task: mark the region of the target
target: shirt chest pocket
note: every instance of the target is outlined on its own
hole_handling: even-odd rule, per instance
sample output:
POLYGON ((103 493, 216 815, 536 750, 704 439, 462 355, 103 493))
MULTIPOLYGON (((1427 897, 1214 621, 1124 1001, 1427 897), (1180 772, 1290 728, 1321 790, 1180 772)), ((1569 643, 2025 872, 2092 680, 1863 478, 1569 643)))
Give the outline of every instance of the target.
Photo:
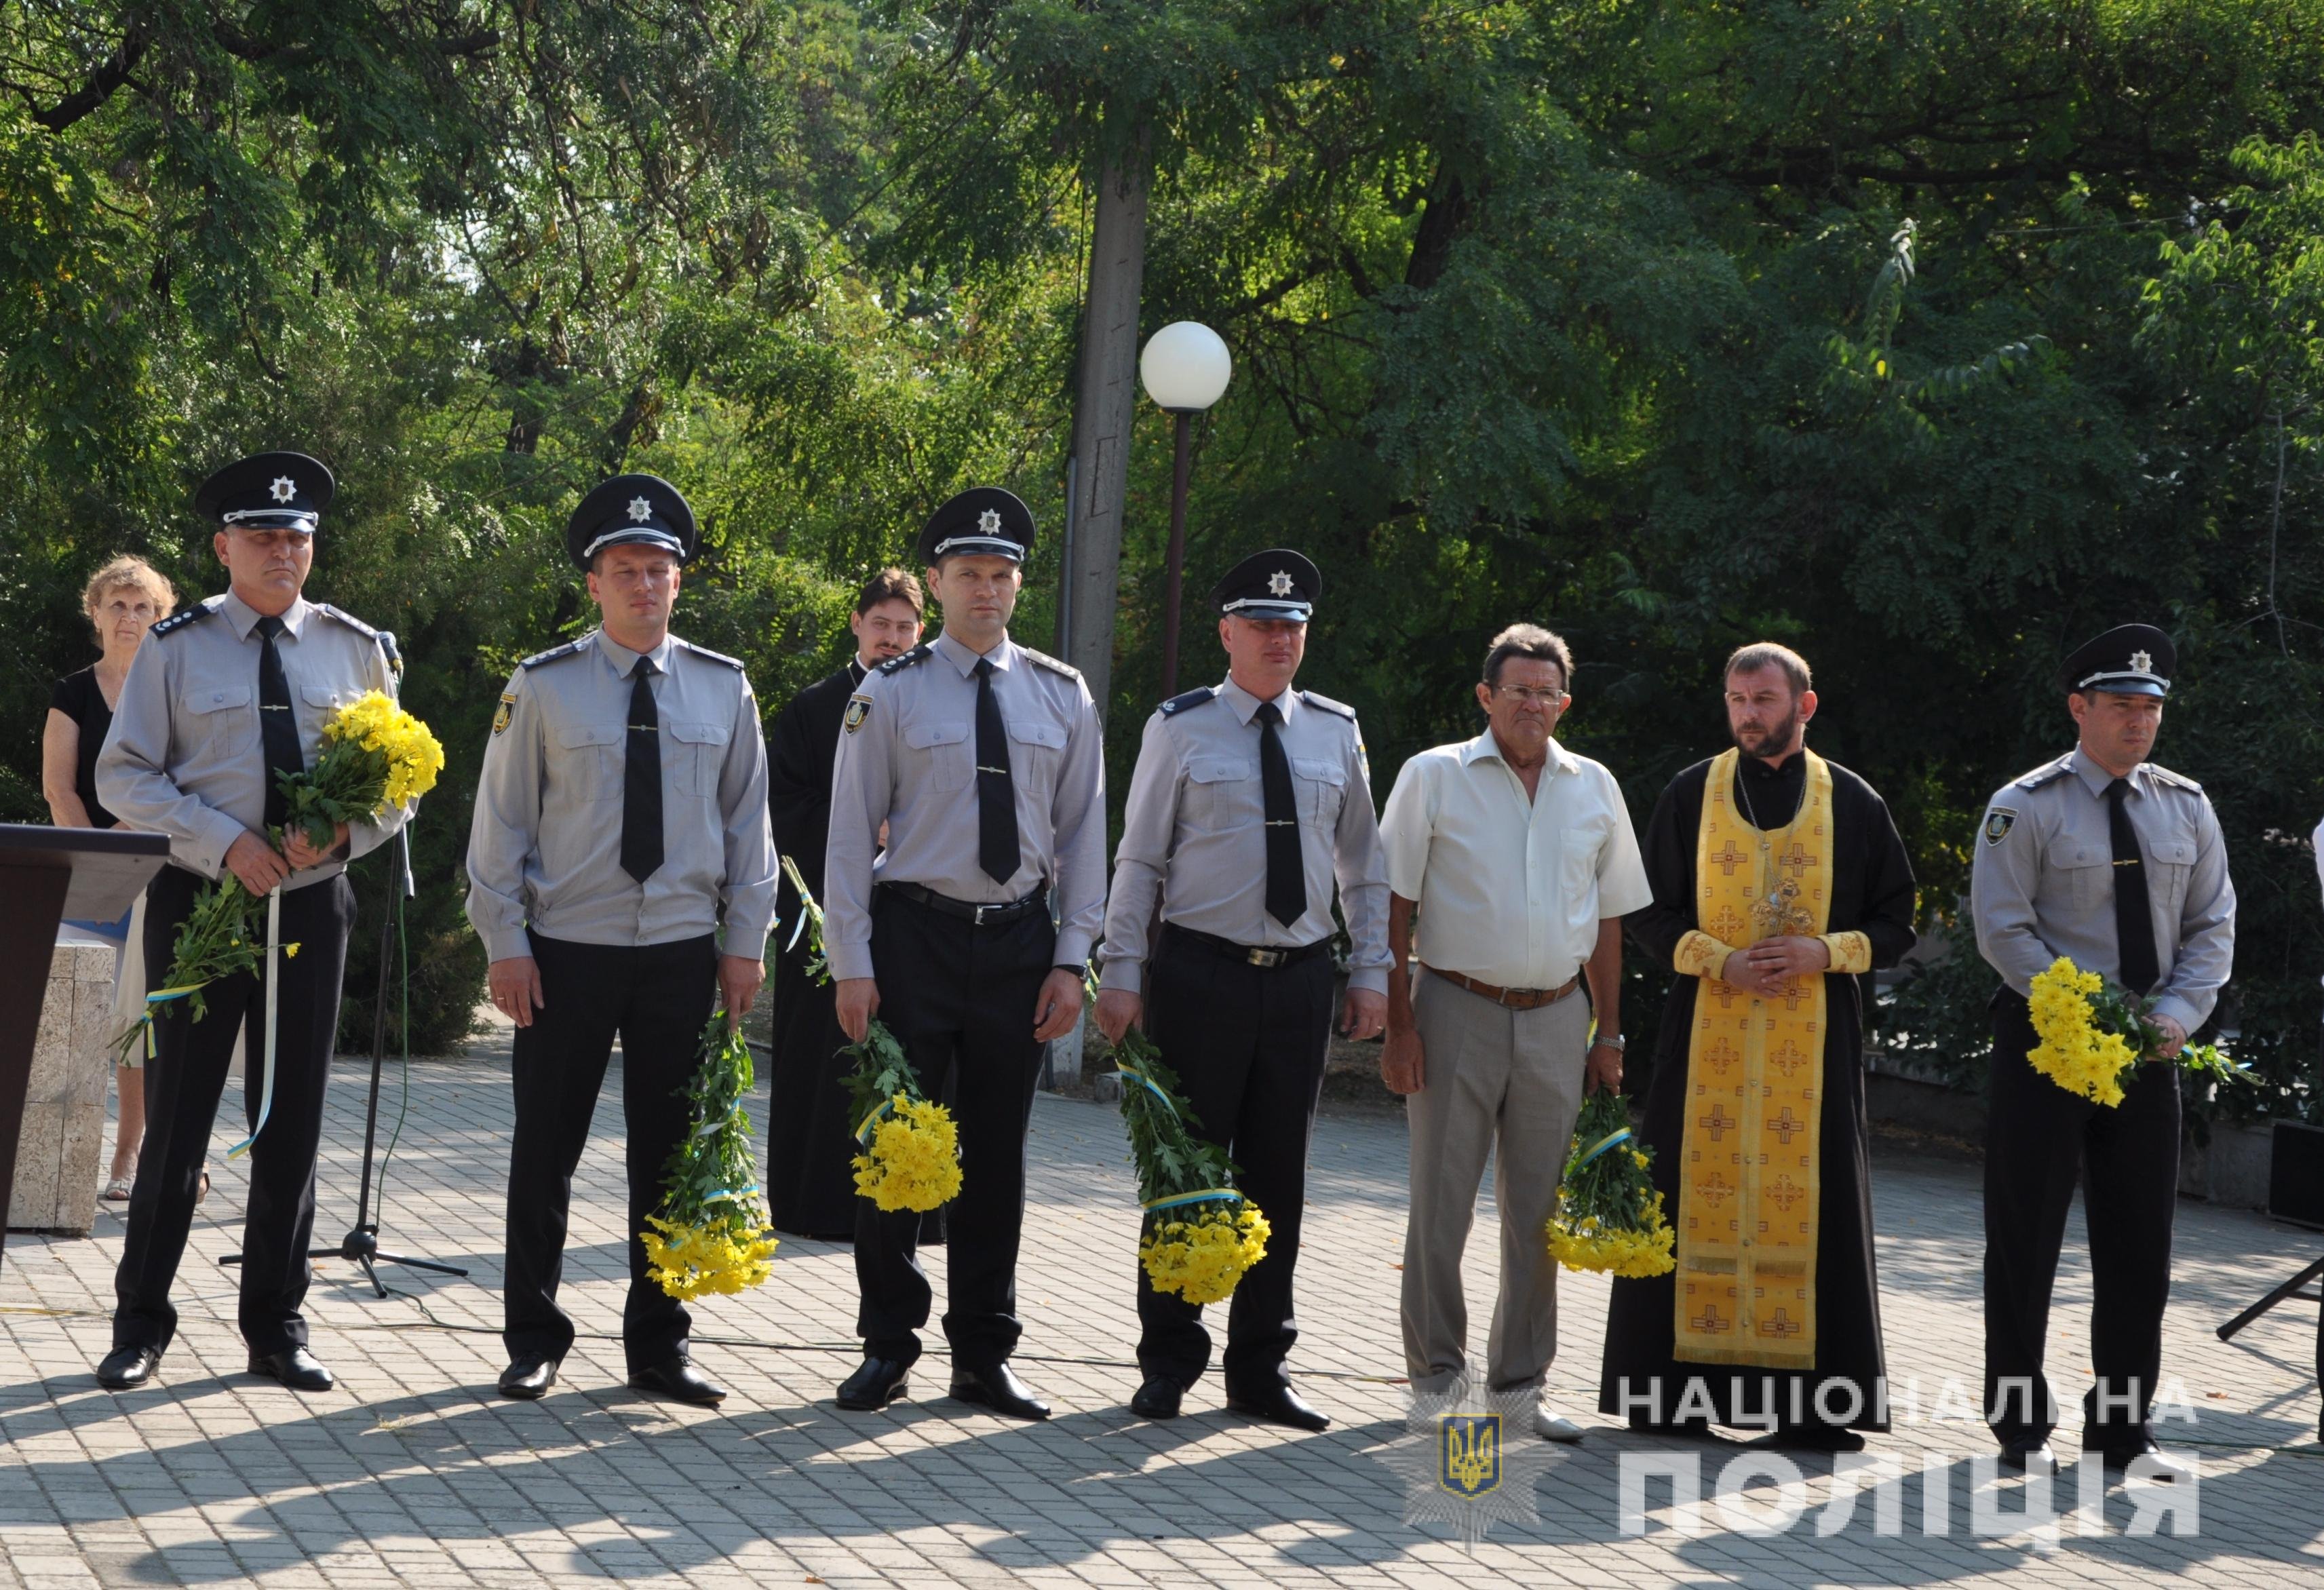
POLYGON ((1611 813, 1594 811, 1575 817, 1558 831, 1558 877, 1563 903, 1577 920, 1582 917, 1584 906, 1590 918, 1596 918, 1596 892, 1600 860, 1614 827, 1611 813))
POLYGON ((1063 726, 1039 719, 1010 719, 1007 724, 1013 781, 1031 791, 1048 792, 1055 788, 1065 750, 1067 735, 1063 726))
POLYGON ((2070 837, 2052 840, 2044 852, 2044 870, 2049 884, 2040 892, 2048 898, 2041 903, 2062 903, 2081 913, 2110 907, 2113 896, 2113 859, 2109 845, 2070 837))
POLYGON ((1344 764, 1334 761, 1303 757, 1291 759, 1291 767, 1301 818, 1312 827, 1327 831, 1336 827, 1346 796, 1347 771, 1344 764))
POLYGON ((622 794, 626 759, 625 726, 608 725, 587 725, 565 727, 558 732, 558 757, 548 772, 550 789, 564 786, 575 800, 585 803, 613 800, 622 794))
POLYGON ((181 700, 185 735, 189 746, 210 757, 237 757, 247 752, 258 738, 254 685, 238 684, 190 688, 181 700))
POLYGON ((967 723, 914 723, 904 727, 903 739, 908 753, 906 766, 898 770, 902 782, 908 784, 922 783, 937 791, 957 791, 970 785, 974 768, 967 723))
POLYGON ((2153 879, 2152 892, 2164 907, 2164 920, 2176 923, 2181 918, 2199 849, 2192 835, 2173 834, 2144 843, 2153 879))
POLYGON ((680 797, 710 798, 716 794, 731 732, 728 725, 707 722, 673 722, 667 726, 666 744, 672 786, 680 797))
POLYGON ((1257 761, 1219 756, 1199 756, 1190 760, 1182 802, 1182 817, 1189 827, 1204 832, 1222 832, 1258 820, 1262 812, 1257 761))

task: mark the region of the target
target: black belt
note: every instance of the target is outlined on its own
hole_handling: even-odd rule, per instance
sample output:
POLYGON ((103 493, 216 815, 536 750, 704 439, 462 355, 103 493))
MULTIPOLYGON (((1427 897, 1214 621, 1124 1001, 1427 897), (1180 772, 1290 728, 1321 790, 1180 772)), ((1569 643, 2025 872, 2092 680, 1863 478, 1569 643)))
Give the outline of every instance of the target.
POLYGON ((1328 937, 1300 947, 1252 947, 1171 923, 1164 924, 1164 933, 1234 960, 1263 969, 1275 969, 1298 963, 1328 951, 1330 941, 1328 937))
POLYGON ((1018 901, 983 904, 955 900, 909 882, 883 883, 878 886, 929 910, 981 926, 1008 923, 1047 909, 1047 885, 1018 901))

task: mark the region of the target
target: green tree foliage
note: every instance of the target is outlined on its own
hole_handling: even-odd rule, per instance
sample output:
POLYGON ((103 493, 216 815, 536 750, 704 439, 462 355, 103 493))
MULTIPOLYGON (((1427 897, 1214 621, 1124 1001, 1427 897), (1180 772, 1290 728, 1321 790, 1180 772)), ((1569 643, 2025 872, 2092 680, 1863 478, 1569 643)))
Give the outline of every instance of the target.
MULTIPOLYGON (((835 658, 846 581, 899 552, 927 507, 971 480, 1010 484, 1058 527, 1094 173, 1111 157, 1152 175, 1143 328, 1199 318, 1228 337, 1236 381, 1198 430, 1188 588, 1260 545, 1298 544, 1326 570, 1305 681, 1360 707, 1381 791, 1413 749, 1476 730, 1466 688, 1494 630, 1522 616, 1561 629, 1580 657, 1566 738, 1615 767, 1641 813, 1670 774, 1722 743, 1716 667, 1737 642, 1783 638, 1817 666, 1817 744, 1884 790, 1918 863, 1931 929, 1951 929, 1986 795, 2070 743, 2052 670, 2080 638, 2136 616, 2172 629, 2182 661, 2160 754, 2218 799, 2244 906, 2233 1016, 2278 1108, 2303 1106, 2324 958, 2308 831, 2324 811, 2314 670, 2324 559, 2315 536, 2319 95, 2324 95, 2324 0, 944 0, 944 4, 484 0, 173 8, 37 2, 0 12, 0 467, 6 475, 9 814, 33 815, 31 754, 44 686, 81 645, 69 593, 103 554, 135 546, 208 589, 189 485, 242 448, 305 444, 343 476, 314 588, 407 637, 413 700, 442 728, 454 762, 421 826, 431 1005, 456 1012, 478 972, 455 879, 479 743, 505 667, 587 619, 554 534, 576 490, 620 466, 669 474, 704 511, 711 550, 683 600, 689 633, 746 656, 769 708, 835 658)), ((1135 435, 1109 744, 1117 800, 1157 679, 1170 437, 1148 408, 1135 435)), ((1895 1019, 1896 1041, 1969 1071, 1989 983, 1960 953, 1895 1019)), ((1018 631, 1039 644, 1055 613, 1056 534, 1036 553, 1018 631)), ((1662 973, 1637 967, 1630 1024, 1650 1024, 1662 973)))

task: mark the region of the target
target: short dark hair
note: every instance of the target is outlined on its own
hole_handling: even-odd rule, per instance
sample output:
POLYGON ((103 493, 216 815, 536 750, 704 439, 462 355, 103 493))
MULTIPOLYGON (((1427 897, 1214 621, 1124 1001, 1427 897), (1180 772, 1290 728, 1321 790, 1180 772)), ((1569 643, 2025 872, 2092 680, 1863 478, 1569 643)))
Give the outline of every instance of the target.
POLYGON ((1792 649, 1773 642, 1759 642, 1739 647, 1729 656, 1722 675, 1722 685, 1738 672, 1756 672, 1770 667, 1777 668, 1784 673, 1796 699, 1812 688, 1812 673, 1806 660, 1792 649))
POLYGON ((873 607, 890 599, 907 601, 918 615, 925 613, 923 588, 918 578, 901 567, 890 566, 881 569, 862 589, 853 610, 858 616, 866 614, 873 607))
POLYGON ((1538 625, 1520 622, 1510 625, 1495 636, 1483 663, 1482 681, 1489 687, 1498 688, 1503 665, 1509 658, 1521 657, 1554 662, 1559 667, 1561 691, 1571 686, 1572 668, 1570 649, 1560 636, 1538 625))

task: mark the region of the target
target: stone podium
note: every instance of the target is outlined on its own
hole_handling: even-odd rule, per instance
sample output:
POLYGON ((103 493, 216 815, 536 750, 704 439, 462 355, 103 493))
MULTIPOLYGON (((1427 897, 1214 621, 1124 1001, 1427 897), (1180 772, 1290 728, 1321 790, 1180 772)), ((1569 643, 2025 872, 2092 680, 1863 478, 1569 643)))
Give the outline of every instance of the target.
POLYGON ((106 1132, 115 950, 108 941, 68 927, 55 943, 26 1091, 7 1221, 16 1230, 84 1235, 93 1227, 106 1132))

